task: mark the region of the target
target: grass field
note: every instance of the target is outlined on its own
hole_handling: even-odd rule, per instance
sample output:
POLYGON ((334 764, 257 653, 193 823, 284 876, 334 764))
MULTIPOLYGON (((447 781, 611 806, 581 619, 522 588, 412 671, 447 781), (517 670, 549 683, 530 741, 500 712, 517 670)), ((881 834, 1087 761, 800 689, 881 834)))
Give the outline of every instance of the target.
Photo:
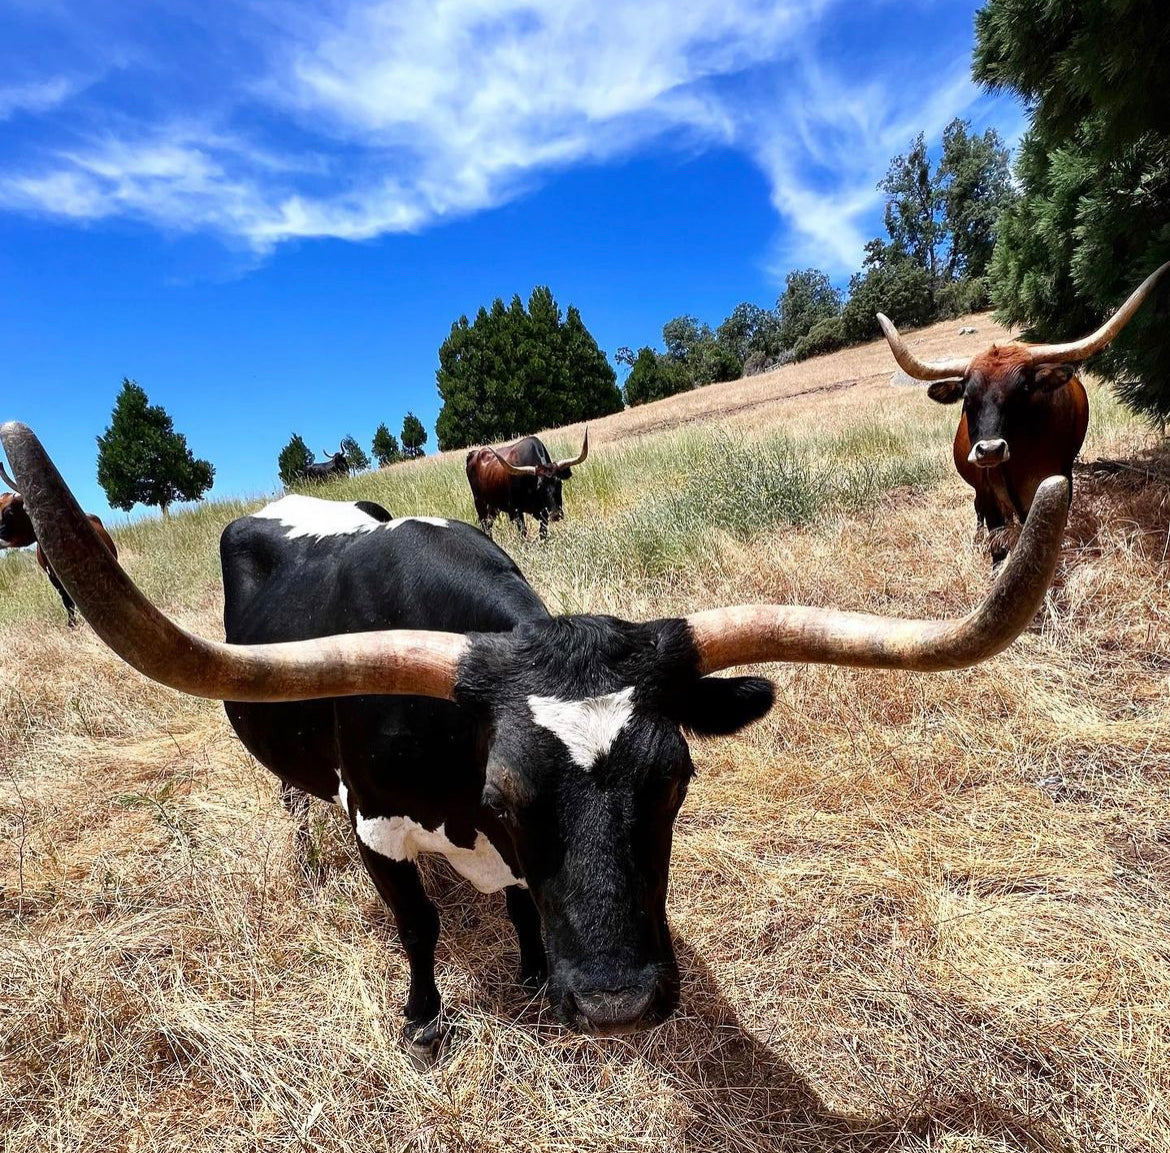
MULTIPOLYGON (((677 826, 669 908, 683 975, 681 1012, 655 1031, 610 1040, 570 1035, 513 983, 516 946, 499 897, 481 897, 437 863, 426 870, 443 919, 437 975, 455 1031, 444 1063, 416 1072, 397 1041, 406 970, 390 918, 358 864, 340 816, 322 805, 312 815, 324 876, 304 877, 274 778, 248 758, 215 704, 186 699, 139 678, 82 628, 70 633, 55 595, 26 556, 0 559, 0 1150, 733 1150, 1164 1151, 1170 1142, 1170 453, 1096 387, 1086 462, 1104 456, 1128 465, 1110 473, 1079 472, 1062 565, 1043 614, 1010 651, 973 670, 932 676, 795 666, 766 668, 779 687, 773 714, 737 738, 693 742, 698 775, 677 826)), ((651 617, 741 601, 805 602, 903 615, 956 616, 977 601, 990 580, 967 491, 949 465, 955 415, 910 388, 889 388, 889 351, 876 344, 681 396, 591 425, 592 454, 566 487, 566 517, 544 547, 499 522, 496 534, 553 609, 651 617)), ((225 522, 256 505, 231 501, 117 531, 123 563, 144 589, 187 627, 221 637, 217 539, 225 522)), ((472 517, 460 452, 336 483, 328 496, 378 499, 395 513, 472 517)), ((912 334, 919 355, 969 351, 994 338, 991 320, 980 317, 912 334)), ((579 445, 577 427, 546 437, 554 454, 579 445)))

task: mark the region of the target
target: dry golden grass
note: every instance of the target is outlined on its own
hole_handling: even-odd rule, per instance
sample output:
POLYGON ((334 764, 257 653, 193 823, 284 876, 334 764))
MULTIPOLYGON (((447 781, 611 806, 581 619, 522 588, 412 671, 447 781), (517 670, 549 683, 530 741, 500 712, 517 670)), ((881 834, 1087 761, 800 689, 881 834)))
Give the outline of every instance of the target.
MULTIPOLYGON (((332 811, 315 809, 313 834, 326 868, 318 881, 301 874, 274 779, 246 756, 215 704, 184 699, 129 672, 84 628, 71 635, 28 574, 6 575, 0 703, 0 1145, 2 1150, 741 1150, 1154 1151, 1170 1149, 1170 483, 1124 470, 1080 477, 1064 561, 1046 612, 1009 652, 974 670, 930 677, 797 666, 768 670, 780 688, 774 713, 738 738, 694 743, 699 776, 678 823, 669 908, 683 970, 682 1011, 656 1031, 613 1040, 572 1036, 512 983, 516 948, 499 898, 480 897, 437 864, 426 870, 442 914, 438 977, 455 1031, 445 1063, 415 1072, 397 1041, 406 970, 392 927, 332 811)), ((889 360, 864 349, 663 402, 624 417, 637 432, 675 431, 625 444, 618 417, 596 431, 596 457, 570 485, 568 519, 546 549, 499 534, 552 605, 648 617, 733 600, 798 600, 904 614, 958 614, 978 598, 989 577, 965 487, 945 469, 951 415, 910 389, 888 389, 889 360), (862 507, 826 506, 800 528, 781 523, 747 534, 713 528, 684 566, 645 545, 639 511, 657 499, 631 472, 641 459, 655 479, 712 449, 690 425, 728 420, 752 431, 783 428, 815 461, 900 459, 920 482, 895 487, 862 507), (591 559, 610 532, 630 555, 591 559), (809 392, 844 378, 857 387, 809 392)), ((189 627, 219 635, 214 534, 239 509, 208 509, 120 537, 129 569, 189 627)), ((397 513, 465 510, 458 459, 393 470, 336 489, 384 498, 397 513)), ((1167 455, 1096 390, 1088 459, 1104 454, 1168 472, 1167 455)), ((956 321, 915 338, 950 344, 956 321)))

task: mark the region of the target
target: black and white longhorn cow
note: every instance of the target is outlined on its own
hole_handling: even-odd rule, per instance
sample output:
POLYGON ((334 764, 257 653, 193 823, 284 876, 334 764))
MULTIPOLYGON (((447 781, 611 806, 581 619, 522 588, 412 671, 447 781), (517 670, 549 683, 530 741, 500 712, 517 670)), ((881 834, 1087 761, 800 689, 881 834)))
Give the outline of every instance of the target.
POLYGON ((794 660, 936 672, 975 663, 1003 649, 1030 621, 1052 576, 1067 510, 1067 483, 1058 477, 1042 486, 1016 550, 984 605, 959 622, 906 621, 823 609, 768 605, 740 606, 639 623, 603 616, 551 616, 508 555, 469 524, 430 518, 391 519, 381 508, 291 496, 229 524, 221 537, 227 645, 186 634, 153 607, 103 548, 31 431, 10 423, 0 433, 52 563, 99 635, 142 673, 184 691, 224 700, 230 720, 249 749, 284 781, 342 806, 353 826, 362 862, 393 913, 411 966, 405 1034, 426 1053, 439 1041, 440 996, 433 972, 438 919, 413 863, 419 852, 438 852, 483 892, 502 890, 519 939, 521 980, 546 987, 559 1018, 573 1028, 614 1032, 663 1020, 677 1006, 680 982, 665 911, 673 825, 694 771, 685 734, 731 734, 769 711, 772 684, 757 677, 714 678, 711 673, 745 663, 794 660))

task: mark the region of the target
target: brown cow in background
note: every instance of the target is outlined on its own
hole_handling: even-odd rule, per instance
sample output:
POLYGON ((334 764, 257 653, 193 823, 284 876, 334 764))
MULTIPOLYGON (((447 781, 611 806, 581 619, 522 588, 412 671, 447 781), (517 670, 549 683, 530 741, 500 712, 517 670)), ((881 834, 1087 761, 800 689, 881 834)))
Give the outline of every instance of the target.
MULTIPOLYGON (((4 469, 0 465, 0 478, 13 492, 0 494, 0 548, 19 548, 36 544, 36 561, 60 595, 67 613, 69 627, 77 625, 76 605, 57 577, 37 540, 35 530, 24 504, 24 499, 4 469)), ((98 517, 88 513, 88 518, 94 526, 99 538, 113 557, 117 557, 116 546, 98 517)))
POLYGON ((526 535, 525 513, 538 519, 541 540, 547 538, 548 522, 563 519, 562 482, 571 478, 571 469, 585 460, 588 454, 588 432, 586 428, 580 454, 575 458, 554 461, 541 441, 536 436, 529 436, 501 449, 486 447, 470 450, 466 459, 466 472, 481 530, 490 537, 495 518, 502 511, 509 516, 522 536, 526 535))
POLYGON ((899 366, 911 377, 931 382, 926 395, 940 404, 964 403, 952 450, 956 469, 975 492, 974 506, 979 523, 988 529, 994 565, 1000 563, 1008 551, 1000 530, 1014 519, 1024 522, 1040 482, 1049 475, 1063 475, 1071 482, 1072 465, 1084 441, 1089 417, 1088 396, 1077 374, 1076 364, 1106 347, 1122 330, 1170 265, 1168 261, 1149 276, 1097 333, 1067 344, 1031 344, 1015 341, 995 345, 971 358, 935 363, 920 362, 908 348, 893 324, 882 313, 877 316, 899 366))

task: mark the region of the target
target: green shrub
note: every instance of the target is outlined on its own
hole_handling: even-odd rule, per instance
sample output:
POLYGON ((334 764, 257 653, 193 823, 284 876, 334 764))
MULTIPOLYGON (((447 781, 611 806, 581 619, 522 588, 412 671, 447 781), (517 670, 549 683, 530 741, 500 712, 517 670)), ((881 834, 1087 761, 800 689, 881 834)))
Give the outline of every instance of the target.
POLYGON ((842 317, 836 316, 818 322, 795 346, 795 359, 799 361, 838 350, 847 344, 842 317))

